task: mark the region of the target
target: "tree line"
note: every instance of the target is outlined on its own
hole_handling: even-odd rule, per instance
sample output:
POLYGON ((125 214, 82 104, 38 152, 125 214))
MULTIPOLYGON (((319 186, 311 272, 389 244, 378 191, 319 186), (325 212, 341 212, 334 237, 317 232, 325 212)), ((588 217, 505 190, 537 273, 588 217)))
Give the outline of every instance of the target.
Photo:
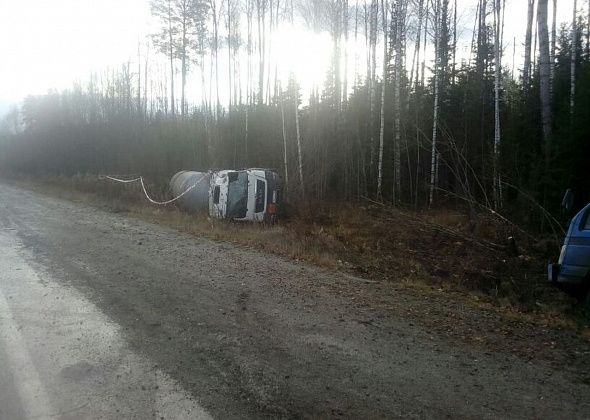
POLYGON ((574 2, 571 22, 556 27, 557 0, 528 0, 525 40, 504 40, 505 0, 473 0, 475 10, 468 58, 458 57, 457 0, 371 0, 349 4, 349 0, 152 0, 152 12, 161 26, 149 39, 150 48, 167 59, 167 68, 150 64, 148 48, 138 52, 138 59, 63 92, 28 97, 4 118, 0 135, 1 165, 7 171, 46 174, 106 173, 121 174, 140 173, 162 186, 177 170, 259 166, 276 168, 284 178, 287 195, 291 200, 372 199, 418 209, 459 202, 470 208, 507 209, 524 220, 535 219, 537 203, 556 212, 564 189, 572 188, 581 202, 590 198, 588 123, 590 63, 590 10, 574 2), (321 86, 303 94, 294 75, 286 83, 277 76, 273 35, 283 22, 302 21, 310 31, 327 31, 331 40, 331 66, 321 86), (524 63, 520 70, 503 63, 511 44, 524 41, 524 63), (351 44, 364 42, 362 65, 349 69, 351 44), (186 91, 188 74, 198 74, 201 83, 198 101, 186 91), (226 69, 219 69, 219 54, 227 54, 226 69), (229 97, 220 98, 221 83, 229 97))

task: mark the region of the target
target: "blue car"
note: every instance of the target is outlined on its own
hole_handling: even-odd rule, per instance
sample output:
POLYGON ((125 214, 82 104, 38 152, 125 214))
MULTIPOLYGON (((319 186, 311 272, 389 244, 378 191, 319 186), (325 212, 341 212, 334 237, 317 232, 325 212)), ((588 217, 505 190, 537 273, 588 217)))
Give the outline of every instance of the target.
POLYGON ((582 296, 586 295, 586 304, 590 305, 590 202, 577 214, 572 219, 560 253, 559 259, 557 263, 550 263, 548 267, 548 275, 549 281, 558 286, 569 291, 583 292, 582 296))

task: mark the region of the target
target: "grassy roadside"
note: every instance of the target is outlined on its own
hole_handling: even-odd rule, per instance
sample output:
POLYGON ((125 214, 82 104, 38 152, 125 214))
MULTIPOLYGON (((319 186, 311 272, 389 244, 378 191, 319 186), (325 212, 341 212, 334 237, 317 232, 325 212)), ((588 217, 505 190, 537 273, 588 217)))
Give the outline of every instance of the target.
POLYGON ((203 215, 188 214, 174 206, 154 206, 146 202, 137 186, 119 184, 89 176, 78 177, 24 178, 10 181, 15 185, 56 197, 86 204, 164 225, 195 235, 246 246, 298 260, 302 260, 328 269, 345 271, 387 286, 406 289, 428 296, 444 296, 472 306, 484 308, 507 318, 574 330, 586 336, 588 332, 587 322, 583 312, 573 299, 546 284, 545 269, 547 258, 555 251, 556 245, 543 241, 534 241, 526 237, 514 227, 493 218, 480 216, 475 221, 458 212, 442 211, 416 214, 369 203, 356 205, 338 203, 327 206, 316 206, 313 212, 304 209, 273 226, 215 221, 203 215), (514 243, 506 240, 511 236, 517 239, 514 243))

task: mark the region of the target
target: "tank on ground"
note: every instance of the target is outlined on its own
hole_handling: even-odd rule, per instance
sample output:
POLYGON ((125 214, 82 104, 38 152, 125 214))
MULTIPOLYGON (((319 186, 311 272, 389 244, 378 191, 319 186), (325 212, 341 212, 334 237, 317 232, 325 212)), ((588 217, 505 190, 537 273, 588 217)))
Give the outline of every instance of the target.
POLYGON ((171 178, 170 187, 174 197, 178 196, 195 184, 197 185, 178 200, 179 204, 184 208, 190 211, 198 212, 203 211, 207 212, 209 207, 210 173, 191 171, 180 171, 171 178))

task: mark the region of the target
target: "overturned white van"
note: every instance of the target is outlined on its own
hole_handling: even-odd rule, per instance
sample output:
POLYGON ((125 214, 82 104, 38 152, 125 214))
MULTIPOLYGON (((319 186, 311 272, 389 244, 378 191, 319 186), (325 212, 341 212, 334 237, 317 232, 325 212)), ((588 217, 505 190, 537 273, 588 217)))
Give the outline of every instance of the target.
POLYGON ((188 171, 179 172, 172 177, 170 184, 174 195, 179 195, 194 185, 196 185, 178 201, 182 206, 191 211, 208 210, 209 215, 214 218, 263 222, 273 222, 277 219, 281 185, 280 178, 274 170, 258 168, 248 168, 250 169, 209 171, 208 173, 188 171))

